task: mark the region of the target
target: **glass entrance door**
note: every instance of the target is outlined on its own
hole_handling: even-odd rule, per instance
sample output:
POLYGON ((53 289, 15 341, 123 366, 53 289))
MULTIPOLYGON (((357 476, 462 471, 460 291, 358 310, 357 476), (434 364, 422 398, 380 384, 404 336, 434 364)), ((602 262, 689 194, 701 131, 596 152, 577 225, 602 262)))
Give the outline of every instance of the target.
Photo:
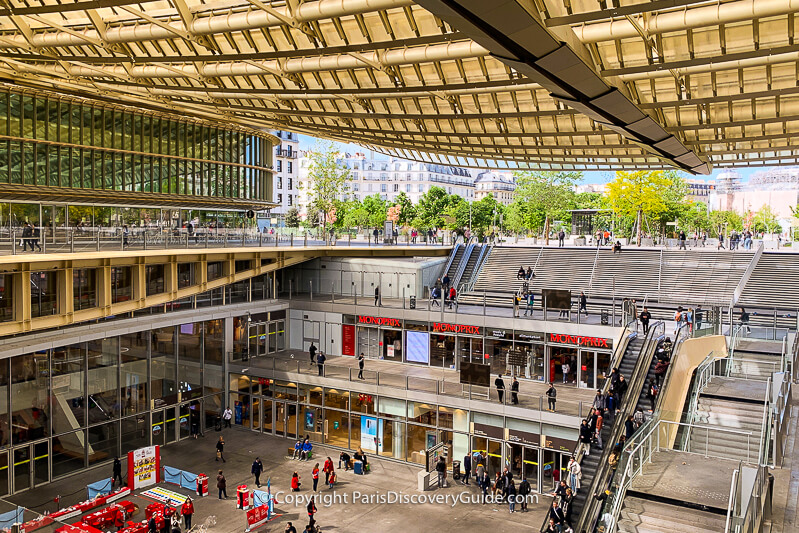
POLYGON ((164 423, 164 410, 152 411, 151 433, 152 431, 152 445, 164 446, 164 434, 165 430, 164 423))
POLYGON ((360 327, 358 333, 358 337, 359 353, 363 352, 365 357, 371 359, 379 359, 380 355, 379 336, 379 330, 376 328, 370 328, 360 327))
POLYGON ((179 439, 183 439, 189 437, 191 433, 191 412, 189 403, 185 403, 180 405, 179 410, 179 439))
POLYGON ((273 433, 275 428, 274 419, 275 408, 274 407, 275 403, 271 400, 265 399, 262 402, 262 411, 261 426, 262 432, 267 433, 273 433))
MULTIPOLYGON (((490 480, 493 480, 495 473, 502 472, 503 465, 502 458, 502 441, 488 439, 484 437, 473 437, 472 442, 472 448, 471 453, 478 452, 487 452, 487 464, 485 465, 490 480)), ((475 464, 472 468, 476 468, 475 464)))
POLYGON ((273 402, 274 408, 274 434, 276 435, 286 437, 286 404, 283 402, 275 401, 273 402))
POLYGON ((506 448, 505 452, 506 458, 505 460, 508 468, 518 483, 522 477, 523 463, 523 445, 512 443, 506 443, 506 448))
POLYGON ((48 441, 41 441, 13 450, 13 492, 16 493, 48 483, 50 479, 49 468, 49 445, 48 441))

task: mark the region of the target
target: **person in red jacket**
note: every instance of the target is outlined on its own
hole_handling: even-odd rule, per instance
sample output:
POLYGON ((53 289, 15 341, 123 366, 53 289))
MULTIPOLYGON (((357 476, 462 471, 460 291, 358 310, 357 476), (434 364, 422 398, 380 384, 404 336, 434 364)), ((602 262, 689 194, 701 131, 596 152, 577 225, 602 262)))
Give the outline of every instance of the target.
POLYGON ((194 509, 192 501, 190 497, 187 497, 185 501, 181 507, 181 513, 184 519, 185 527, 187 531, 191 528, 192 518, 193 513, 194 515, 194 509))
POLYGON ((313 485, 313 491, 316 492, 317 490, 320 469, 319 468, 319 463, 316 463, 312 471, 313 485))
POLYGON ((117 509, 114 520, 114 524, 119 532, 121 530, 125 527, 126 517, 126 512, 124 506, 119 505, 117 509))
POLYGON ((293 492, 299 492, 300 488, 300 482, 299 477, 297 472, 295 471, 292 476, 291 483, 291 488, 293 492))
POLYGON ((329 480, 331 475, 334 471, 333 460, 329 457, 326 458, 323 468, 323 472, 325 473, 325 485, 329 484, 329 480))

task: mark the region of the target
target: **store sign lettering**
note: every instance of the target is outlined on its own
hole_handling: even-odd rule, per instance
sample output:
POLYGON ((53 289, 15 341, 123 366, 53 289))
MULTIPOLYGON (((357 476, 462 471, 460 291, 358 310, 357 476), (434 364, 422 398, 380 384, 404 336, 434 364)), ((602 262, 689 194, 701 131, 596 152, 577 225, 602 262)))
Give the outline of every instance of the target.
POLYGON ((400 328, 402 327, 400 319, 382 317, 366 316, 358 316, 358 324, 368 324, 373 325, 395 327, 400 328))
POLYGON ((560 334, 550 333, 550 340, 551 342, 601 348, 610 348, 609 339, 576 335, 560 334))
POLYGON ((462 333, 479 335, 481 333, 480 326, 460 325, 456 324, 442 323, 433 323, 433 332, 439 332, 462 333))

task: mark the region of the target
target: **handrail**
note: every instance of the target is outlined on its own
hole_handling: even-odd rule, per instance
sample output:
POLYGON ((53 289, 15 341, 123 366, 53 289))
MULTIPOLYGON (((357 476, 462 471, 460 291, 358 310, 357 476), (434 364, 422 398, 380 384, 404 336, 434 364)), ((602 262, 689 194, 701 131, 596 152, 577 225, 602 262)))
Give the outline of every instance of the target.
POLYGON ((716 373, 717 366, 715 352, 711 351, 708 355, 696 369, 691 395, 689 400, 688 407, 685 412, 685 421, 688 425, 686 430, 683 432, 679 448, 681 450, 686 451, 690 440, 690 433, 695 417, 698 404, 699 398, 706 385, 710 382, 713 376, 720 375, 716 373))
POLYGON ((456 244, 452 249, 451 254, 450 252, 449 258, 443 270, 442 277, 448 273, 456 256, 461 244, 456 244))
POLYGON ((735 306, 740 298, 744 290, 746 285, 749 280, 763 253, 764 245, 762 241, 760 241, 746 269, 742 275, 732 295, 730 306, 735 306))
POLYGON ((733 474, 730 487, 730 493, 728 499, 728 507, 727 511, 724 531, 727 533, 730 531, 731 521, 733 510, 733 506, 736 502, 738 489, 739 487, 740 471, 742 467, 742 462, 740 461, 737 469, 733 471, 733 474))
MULTIPOLYGON (((620 362, 627 350, 630 340, 637 337, 638 333, 632 329, 632 324, 636 321, 632 320, 626 323, 622 332, 621 340, 614 354, 611 364, 611 368, 618 368, 620 362)), ((586 446, 579 442, 573 454, 578 462, 582 459, 586 446)), ((602 394, 606 395, 609 389, 610 381, 606 379, 602 389, 602 394)), ((548 514, 544 519, 539 531, 542 532, 546 529, 548 522, 548 514)), ((558 496, 553 496, 554 501, 558 496)), ((588 499, 585 504, 589 504, 588 499)), ((589 415, 590 417, 590 408, 589 415)))
POLYGON ((544 248, 543 244, 540 248, 539 253, 536 259, 536 261, 533 267, 533 274, 535 275, 539 261, 543 252, 544 248))
POLYGON ((457 286, 463 274, 467 265, 469 259, 474 250, 475 244, 472 243, 470 244, 467 243, 463 254, 460 259, 457 270, 454 274, 452 279, 450 282, 452 286, 457 286))
POLYGON ((594 276, 594 275, 596 268, 600 251, 601 250, 601 246, 597 246, 597 250, 595 256, 589 280, 589 292, 592 288, 594 276))
MULTIPOLYGON (((613 425, 608 443, 618 442, 625 426, 624 422, 627 416, 635 410, 640 396, 640 392, 643 388, 658 340, 665 332, 665 322, 659 321, 651 325, 639 352, 634 369, 630 377, 628 388, 617 415, 617 422, 613 425)), ((600 503, 589 498, 578 519, 577 531, 593 531, 594 527, 599 516, 597 507, 600 503)), ((607 484, 613 472, 606 460, 602 460, 593 479, 588 495, 598 493, 600 488, 607 484)), ((612 447, 608 446, 603 454, 610 453, 612 447)))
POLYGON ((758 465, 768 464, 768 452, 770 447, 768 443, 765 442, 768 437, 770 441, 770 429, 772 421, 772 412, 770 408, 771 404, 772 388, 773 384, 770 376, 767 381, 762 420, 762 424, 758 454, 758 465))

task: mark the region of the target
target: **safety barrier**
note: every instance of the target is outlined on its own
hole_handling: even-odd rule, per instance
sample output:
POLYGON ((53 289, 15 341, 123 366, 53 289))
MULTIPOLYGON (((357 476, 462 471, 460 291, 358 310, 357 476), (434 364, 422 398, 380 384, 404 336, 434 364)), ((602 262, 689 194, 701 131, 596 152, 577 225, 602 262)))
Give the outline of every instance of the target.
POLYGON ((171 467, 165 466, 163 468, 163 482, 175 484, 181 487, 194 491, 197 487, 197 475, 186 471, 171 467))
POLYGON ((99 495, 107 494, 113 491, 113 479, 109 478, 104 480, 103 480, 87 485, 87 498, 92 499, 99 495))

